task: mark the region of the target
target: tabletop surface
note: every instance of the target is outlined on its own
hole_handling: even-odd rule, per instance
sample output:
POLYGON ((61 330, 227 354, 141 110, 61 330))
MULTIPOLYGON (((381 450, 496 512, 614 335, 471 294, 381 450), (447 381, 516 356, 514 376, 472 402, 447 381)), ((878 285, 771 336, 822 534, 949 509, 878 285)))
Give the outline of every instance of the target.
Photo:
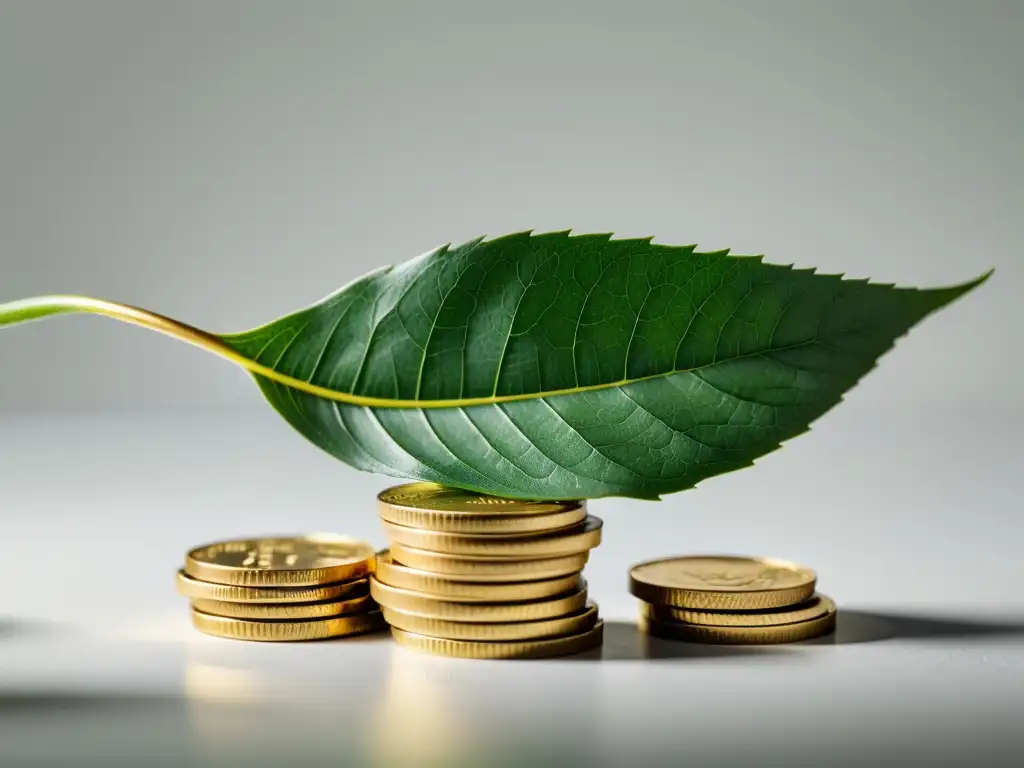
POLYGON ((259 534, 330 530, 384 544, 372 499, 390 480, 346 468, 296 437, 272 412, 144 415, 26 415, 0 420, 0 497, 6 549, 0 573, 0 763, 98 765, 702 765, 1019 764, 1024 752, 1024 569, 1019 558, 1024 524, 1013 484, 1021 465, 1020 419, 996 413, 895 414, 850 405, 748 470, 717 478, 659 503, 615 499, 591 502, 591 513, 605 518, 604 543, 593 553, 585 575, 607 625, 602 652, 547 662, 490 662, 441 659, 402 650, 387 635, 297 645, 253 644, 209 638, 194 631, 172 580, 186 549, 203 542, 259 534), (637 606, 625 588, 628 567, 638 561, 664 555, 707 552, 770 555, 800 562, 818 570, 820 588, 840 605, 840 627, 833 637, 791 646, 733 648, 646 640, 636 629, 637 606))

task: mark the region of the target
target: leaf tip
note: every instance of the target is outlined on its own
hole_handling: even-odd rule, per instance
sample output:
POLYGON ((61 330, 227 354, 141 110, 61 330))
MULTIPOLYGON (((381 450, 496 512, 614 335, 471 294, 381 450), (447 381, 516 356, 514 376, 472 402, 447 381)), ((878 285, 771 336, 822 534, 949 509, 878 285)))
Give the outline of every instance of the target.
POLYGON ((988 269, 980 275, 967 281, 941 290, 952 294, 951 300, 969 292, 985 283, 994 274, 995 267, 988 269))
POLYGON ((980 275, 962 283, 945 287, 926 290, 924 292, 934 297, 938 302, 936 308, 950 303, 954 301, 978 287, 987 281, 994 272, 994 268, 990 268, 980 275))
POLYGON ((971 287, 975 287, 980 285, 986 282, 995 272, 995 268, 991 267, 979 276, 972 281, 969 281, 972 283, 971 287))

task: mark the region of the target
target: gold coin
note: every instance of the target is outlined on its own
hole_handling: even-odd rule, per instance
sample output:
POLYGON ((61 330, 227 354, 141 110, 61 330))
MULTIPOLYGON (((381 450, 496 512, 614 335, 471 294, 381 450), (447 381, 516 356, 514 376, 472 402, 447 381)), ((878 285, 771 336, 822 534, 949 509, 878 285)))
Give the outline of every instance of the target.
POLYGON ((600 543, 602 523, 600 518, 588 514, 584 523, 542 534, 475 535, 438 532, 383 522, 385 534, 391 543, 445 554, 513 558, 534 558, 576 554, 589 551, 600 543))
POLYGON ((592 628, 598 622, 598 608, 592 603, 581 612, 551 619, 521 622, 499 623, 473 623, 441 620, 382 607, 382 613, 388 624, 395 628, 416 634, 445 639, 473 641, 523 641, 578 634, 592 628))
POLYGON ((371 577, 371 594, 378 604, 387 608, 420 615, 426 617, 451 621, 495 623, 539 620, 563 616, 583 610, 587 600, 587 589, 584 581, 580 589, 570 593, 540 600, 512 603, 477 603, 453 602, 430 596, 424 593, 389 586, 371 577))
POLYGON ((367 575, 372 569, 374 550, 371 544, 332 534, 313 534, 304 536, 239 540, 219 542, 194 549, 187 554, 184 571, 195 579, 222 584, 259 587, 292 587, 327 584, 356 579, 367 575))
POLYGON ((378 495, 378 507, 380 516, 383 520, 400 525, 437 531, 502 535, 518 533, 550 531, 579 523, 586 518, 586 507, 580 502, 542 502, 513 500, 422 482, 402 485, 386 490, 378 495))
POLYGON ((829 613, 811 620, 789 624, 753 627, 700 625, 680 623, 663 622, 641 616, 640 625, 641 631, 658 638, 701 643, 724 644, 771 644, 797 642, 815 638, 829 633, 835 630, 837 612, 833 609, 829 613))
POLYGON ((577 590, 581 587, 581 576, 577 573, 552 579, 524 582, 507 582, 494 584, 477 582, 466 582, 439 577, 434 573, 410 568, 394 562, 386 549, 377 555, 375 573, 376 578, 383 584, 424 593, 436 598, 456 602, 520 602, 554 596, 577 590))
POLYGON ((644 617, 667 623, 682 623, 700 625, 750 627, 769 626, 798 623, 815 619, 835 611, 835 604, 831 599, 822 595, 817 595, 810 600, 798 606, 754 611, 712 612, 687 609, 641 602, 641 613, 644 617))
POLYGON ((192 601, 193 608, 210 615, 236 618, 266 620, 295 620, 324 618, 362 613, 375 609, 376 605, 369 595, 345 601, 335 601, 308 603, 268 604, 237 603, 217 600, 197 599, 192 601))
POLYGON ((194 627, 205 633, 231 639, 258 641, 281 642, 315 640, 361 634, 384 629, 386 625, 380 612, 376 611, 339 617, 306 621, 263 621, 215 616, 192 609, 194 627))
POLYGON ((201 581, 188 576, 182 569, 177 572, 177 589, 179 593, 191 599, 216 600, 239 603, 302 603, 321 602, 329 600, 344 600, 369 594, 368 578, 364 578, 320 586, 308 587, 241 587, 201 581))
POLYGON ((391 633, 399 645, 415 650, 441 656, 478 659, 536 659, 572 655, 599 647, 603 639, 603 621, 598 621, 594 627, 582 633, 562 637, 518 642, 468 641, 439 638, 409 632, 392 627, 391 633))
POLYGON ((390 552, 393 562, 415 569, 432 572, 440 577, 467 582, 520 582, 549 579, 580 572, 585 566, 589 557, 589 552, 550 558, 530 558, 524 559, 456 556, 403 546, 392 542, 390 552))
POLYGON ((814 571, 782 560, 729 556, 681 556, 636 564, 630 571, 630 592, 644 602, 702 610, 757 610, 795 605, 806 601, 814 594, 816 579, 814 571))
POLYGON ((381 492, 378 496, 380 502, 391 505, 413 508, 426 511, 436 511, 462 513, 484 516, 489 515, 516 515, 547 514, 557 511, 580 506, 580 501, 540 501, 518 500, 486 495, 428 482, 414 482, 393 487, 381 492))

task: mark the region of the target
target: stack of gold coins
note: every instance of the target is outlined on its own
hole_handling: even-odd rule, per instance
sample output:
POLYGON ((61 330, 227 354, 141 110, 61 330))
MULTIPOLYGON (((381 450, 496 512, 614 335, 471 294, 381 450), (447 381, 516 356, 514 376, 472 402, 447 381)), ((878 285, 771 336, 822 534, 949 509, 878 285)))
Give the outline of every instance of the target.
POLYGON ((379 605, 396 641, 403 646, 440 655, 473 658, 539 658, 569 655, 600 646, 604 629, 595 604, 588 602, 587 586, 581 575, 591 549, 600 543, 602 520, 588 515, 582 502, 538 502, 503 499, 426 483, 411 483, 386 490, 378 496, 380 514, 391 549, 378 554, 375 574, 371 579, 371 594, 379 605))
POLYGON ((224 541, 199 547, 187 552, 184 568, 177 573, 178 592, 191 599, 193 624, 202 632, 232 639, 260 641, 302 641, 354 635, 387 628, 369 592, 369 576, 373 569, 375 552, 370 544, 331 534, 224 541))
POLYGON ((654 637, 694 642, 730 644, 761 644, 795 642, 825 635, 835 629, 837 607, 829 597, 815 593, 816 573, 810 569, 780 560, 729 556, 683 556, 639 563, 630 570, 630 592, 641 600, 641 629, 654 637))

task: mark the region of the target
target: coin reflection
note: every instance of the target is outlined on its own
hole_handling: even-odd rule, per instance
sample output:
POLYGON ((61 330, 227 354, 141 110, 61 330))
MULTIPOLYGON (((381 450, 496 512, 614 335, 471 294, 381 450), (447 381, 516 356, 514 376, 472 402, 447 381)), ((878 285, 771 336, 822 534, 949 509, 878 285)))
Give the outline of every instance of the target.
POLYGON ((254 704, 263 700, 268 694, 269 683, 250 670, 235 668, 213 663, 189 660, 185 664, 183 682, 191 747, 208 759, 222 760, 237 753, 240 747, 246 744, 245 730, 252 721, 254 704))
POLYGON ((185 695, 190 701, 227 702, 248 702, 255 701, 267 691, 264 681, 253 671, 191 661, 185 665, 183 685, 185 695))
POLYGON ((474 743, 470 717, 452 697, 453 690, 447 678, 451 668, 442 660, 395 648, 392 654, 386 680, 375 712, 373 750, 376 765, 452 766, 472 764, 471 756, 479 751, 479 746, 474 743))

